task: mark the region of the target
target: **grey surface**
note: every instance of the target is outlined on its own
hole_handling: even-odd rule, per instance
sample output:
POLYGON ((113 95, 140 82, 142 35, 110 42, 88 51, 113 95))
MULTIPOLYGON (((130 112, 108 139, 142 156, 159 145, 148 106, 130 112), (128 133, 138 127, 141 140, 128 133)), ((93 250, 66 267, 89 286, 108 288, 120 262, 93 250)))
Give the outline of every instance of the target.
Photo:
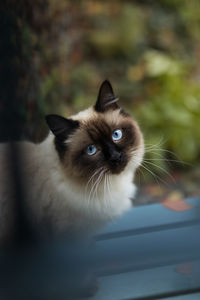
MULTIPOLYGON (((165 300, 200 300, 200 293, 193 293, 195 294, 191 294, 179 296, 175 297, 165 298, 165 300)), ((163 298, 158 298, 160 299, 156 299, 159 300, 163 300, 163 298)))
POLYGON ((200 258, 200 225, 184 227, 146 233, 138 235, 120 237, 107 240, 103 240, 96 243, 96 254, 99 271, 104 274, 108 274, 130 270, 136 270, 155 267, 188 260, 200 258))
POLYGON ((110 223, 103 230, 99 232, 98 239, 104 239, 108 238, 117 237, 121 235, 136 234, 140 234, 144 232, 148 232, 167 228, 176 226, 177 224, 180 226, 184 226, 191 223, 200 222, 200 198, 190 198, 185 200, 189 204, 191 205, 191 209, 181 212, 173 211, 167 208, 160 204, 156 204, 137 207, 133 208, 122 217, 116 221, 110 223))
MULTIPOLYGON (((184 275, 176 272, 177 265, 162 267, 148 270, 144 270, 136 272, 129 272, 110 276, 100 277, 100 288, 96 296, 91 299, 96 300, 108 300, 131 299, 138 299, 144 297, 154 296, 162 294, 166 294, 175 292, 179 291, 183 292, 189 289, 198 288, 200 285, 200 261, 196 262, 193 262, 193 273, 188 275, 184 275)), ((189 300, 193 298, 180 298, 169 298, 167 299, 182 300, 189 300)))
POLYGON ((185 200, 191 205, 191 209, 181 212, 172 211, 158 204, 154 205, 135 208, 117 222, 110 225, 103 231, 96 243, 97 266, 99 275, 100 288, 96 296, 91 299, 97 300, 102 299, 108 300, 127 299, 155 299, 188 300, 200 300, 200 294, 193 294, 200 291, 200 206, 200 198, 185 200), (192 267, 192 272, 187 274, 183 274, 176 270, 177 266, 184 264, 187 266, 188 262, 192 267))

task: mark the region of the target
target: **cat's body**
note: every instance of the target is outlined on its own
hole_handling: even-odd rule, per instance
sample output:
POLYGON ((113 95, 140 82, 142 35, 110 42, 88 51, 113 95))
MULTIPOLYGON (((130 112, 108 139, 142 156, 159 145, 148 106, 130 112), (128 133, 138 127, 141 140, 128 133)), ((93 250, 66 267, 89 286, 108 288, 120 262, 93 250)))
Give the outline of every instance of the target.
MULTIPOLYGON (((53 115, 47 116, 47 123, 52 131, 42 143, 38 144, 27 142, 19 143, 17 146, 20 151, 23 161, 21 168, 23 181, 25 185, 25 207, 35 230, 42 235, 55 235, 60 233, 64 234, 68 232, 82 234, 94 233, 101 226, 120 215, 131 207, 131 199, 135 193, 135 186, 133 182, 134 172, 142 161, 144 149, 142 135, 136 122, 116 105, 110 84, 106 81, 102 85, 96 106, 88 109, 66 119, 53 115), (119 134, 123 135, 118 141, 119 134)), ((0 240, 8 235, 12 227, 12 203, 12 192, 6 177, 7 164, 3 156, 6 152, 6 145, 1 145, 0 152, 1 159, 0 212, 0 228, 4 228, 0 234, 0 240)))

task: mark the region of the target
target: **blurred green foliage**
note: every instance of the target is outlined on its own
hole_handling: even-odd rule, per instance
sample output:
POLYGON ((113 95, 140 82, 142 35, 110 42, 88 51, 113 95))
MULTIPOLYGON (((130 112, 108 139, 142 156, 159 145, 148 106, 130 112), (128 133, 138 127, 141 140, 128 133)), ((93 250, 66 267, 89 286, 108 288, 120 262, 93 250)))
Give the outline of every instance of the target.
MULTIPOLYGON (((21 86, 26 92, 26 109, 27 121, 32 122, 33 128, 31 132, 32 138, 37 139, 41 137, 43 130, 38 129, 34 124, 38 123, 42 124, 42 116, 47 113, 60 113, 67 116, 94 103, 100 83, 107 77, 112 83, 116 94, 120 96, 120 104, 136 117, 144 133, 146 144, 153 144, 152 151, 147 152, 148 158, 160 157, 164 159, 169 156, 162 148, 172 151, 181 160, 194 164, 199 163, 200 151, 200 16, 200 2, 196 0, 118 1, 97 1, 38 0, 28 1, 29 7, 22 2, 21 7, 24 11, 23 15, 18 15, 17 19, 23 35, 23 56, 31 62, 31 68, 27 69, 26 76, 23 76, 21 86), (27 12, 31 13, 31 17, 24 18, 27 12), (158 143, 162 139, 162 146, 158 143)), ((164 160, 158 160, 159 167, 163 165, 164 160)))

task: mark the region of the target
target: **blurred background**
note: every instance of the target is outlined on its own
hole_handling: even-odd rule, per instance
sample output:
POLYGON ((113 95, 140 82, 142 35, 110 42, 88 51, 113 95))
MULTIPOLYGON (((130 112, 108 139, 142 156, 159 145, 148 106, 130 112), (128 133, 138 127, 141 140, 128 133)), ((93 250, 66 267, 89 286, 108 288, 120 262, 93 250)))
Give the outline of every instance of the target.
MULTIPOLYGON (((120 104, 137 119, 144 134, 146 147, 145 161, 137 176, 137 182, 143 187, 135 204, 165 200, 173 201, 188 196, 199 195, 200 167, 200 2, 196 0, 159 0, 155 1, 135 0, 114 1, 68 0, 8 0, 1 4, 1 67, 1 120, 14 124, 17 119, 17 138, 27 138, 37 142, 42 140, 48 132, 43 115, 50 113, 56 113, 67 116, 94 104, 100 84, 105 79, 110 79, 116 95, 120 97, 120 104), (12 116, 5 110, 10 100, 13 104, 12 116)), ((5 140, 5 125, 1 131, 1 140, 5 140)))

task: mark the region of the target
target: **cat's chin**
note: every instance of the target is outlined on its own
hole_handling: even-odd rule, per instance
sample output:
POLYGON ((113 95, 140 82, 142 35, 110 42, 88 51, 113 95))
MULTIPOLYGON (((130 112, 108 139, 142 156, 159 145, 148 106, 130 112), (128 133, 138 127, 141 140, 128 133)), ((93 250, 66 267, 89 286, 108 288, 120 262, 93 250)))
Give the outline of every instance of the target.
POLYGON ((110 174, 115 175, 121 175, 119 174, 123 173, 127 166, 127 164, 122 165, 116 166, 111 169, 110 170, 110 174))

